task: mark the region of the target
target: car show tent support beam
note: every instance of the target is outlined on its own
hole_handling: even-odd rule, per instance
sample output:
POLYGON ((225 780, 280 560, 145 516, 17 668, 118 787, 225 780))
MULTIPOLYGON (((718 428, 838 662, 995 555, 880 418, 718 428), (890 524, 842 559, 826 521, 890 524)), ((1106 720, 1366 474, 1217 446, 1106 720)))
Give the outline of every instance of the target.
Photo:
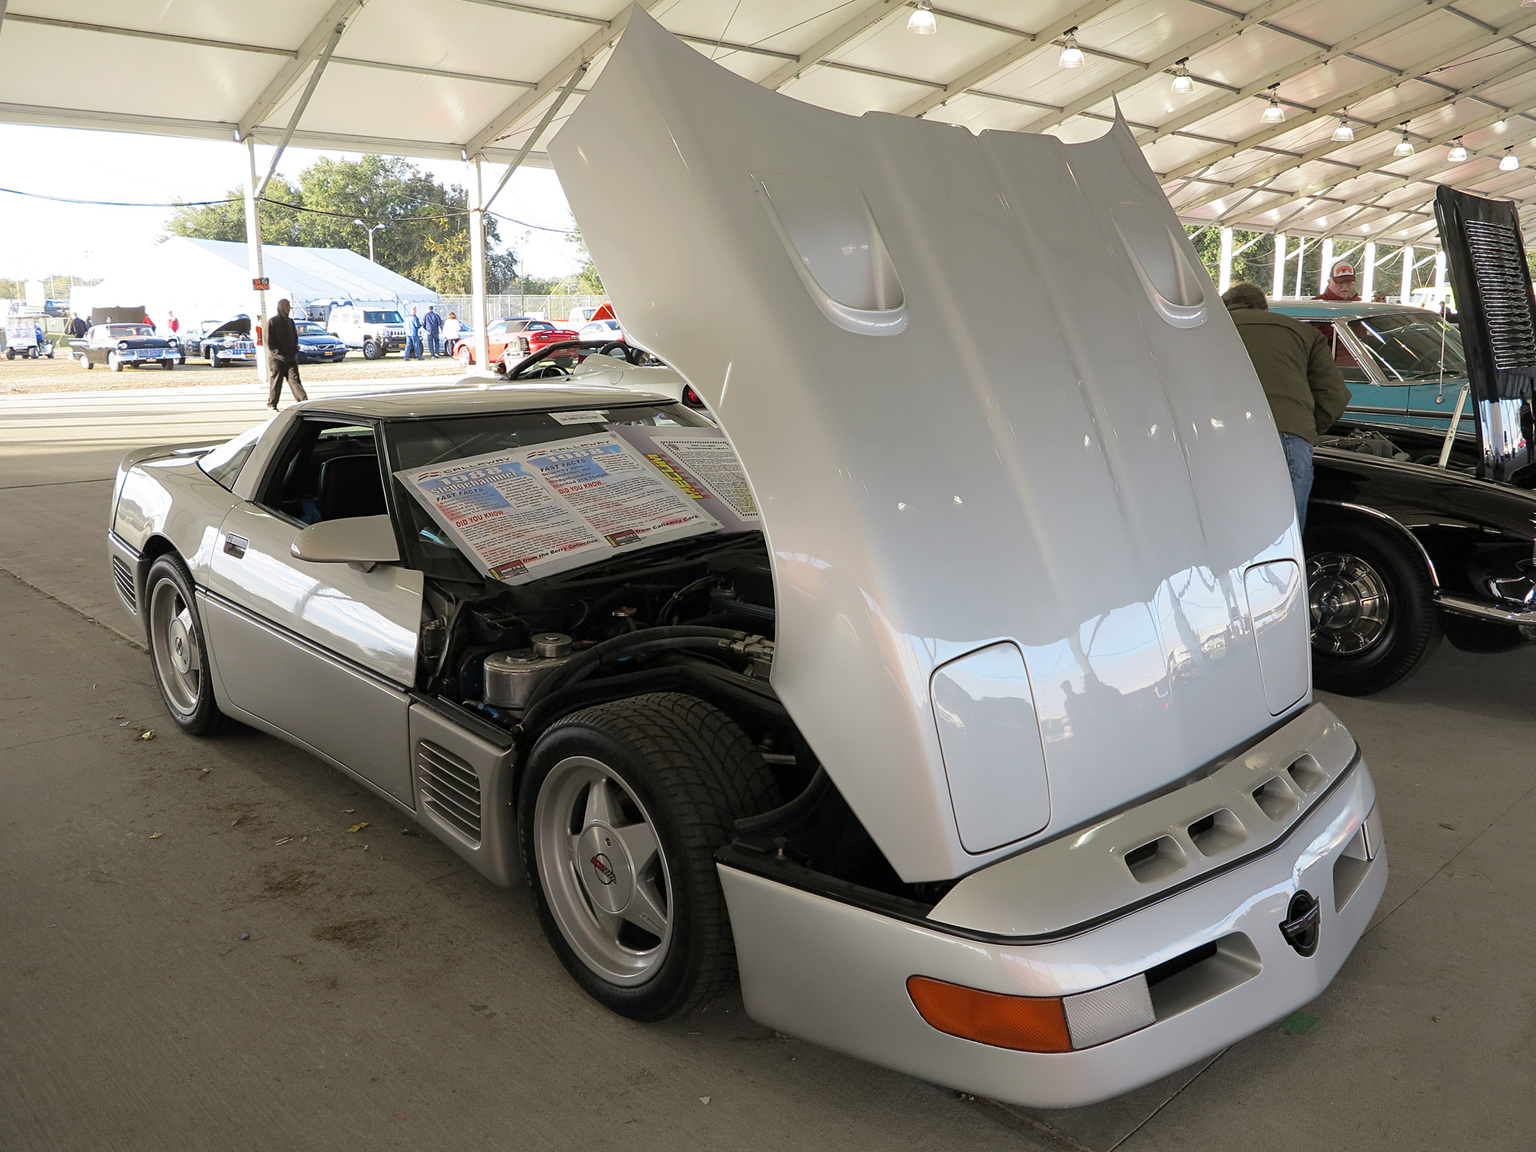
POLYGON ((488 386, 492 375, 489 360, 485 225, 483 157, 476 155, 469 160, 469 219, 471 254, 471 324, 473 331, 475 370, 486 378, 483 386, 488 386))
POLYGON ((1447 288, 1447 258, 1444 249, 1436 250, 1434 261, 1434 285, 1437 295, 1436 305, 1443 305, 1445 292, 1447 288))
POLYGON ((0 0, 0 26, 2 26, 5 18, 8 0, 0 0))
POLYGON ((1220 239, 1218 277, 1218 292, 1224 294, 1231 285, 1231 277, 1233 261, 1233 229, 1229 227, 1221 227, 1219 235, 1220 239))
POLYGON ((1275 249, 1272 280, 1271 297, 1279 297, 1283 295, 1287 240, 1286 234, 1282 231, 1275 233, 1275 249))
POLYGON ((241 137, 246 136, 282 103, 305 70, 323 54, 328 57, 339 37, 339 29, 362 5, 362 0, 334 0, 327 12, 314 26, 294 54, 293 59, 284 65, 237 122, 241 137))
POLYGON ((257 197, 257 169, 254 138, 248 136, 243 139, 247 157, 247 177, 245 185, 245 209, 249 267, 255 299, 251 319, 251 335, 255 344, 256 366, 258 381, 265 383, 268 377, 268 352, 264 335, 266 316, 266 291, 259 286, 264 277, 262 247, 257 197))
POLYGON ((279 163, 316 89, 334 50, 346 27, 344 21, 338 21, 327 39, 313 68, 308 82, 294 109, 289 121, 272 157, 270 165, 255 193, 258 199, 263 195, 266 187, 276 172, 279 163))
POLYGON ((1412 245, 1404 245, 1401 250, 1402 262, 1400 281, 1399 303, 1407 303, 1410 299, 1413 280, 1413 274, 1416 266, 1414 260, 1415 250, 1412 245))
POLYGON ((1371 300, 1374 295, 1374 286, 1377 257, 1377 244, 1373 241, 1368 241, 1364 247, 1363 274, 1361 280, 1360 298, 1364 300, 1371 300))
POLYGON ((904 10, 906 6, 904 0, 875 0, 858 7, 848 19, 810 46, 792 61, 781 65, 759 81, 760 86, 776 90, 842 47, 859 35, 879 22, 892 12, 904 10))
MULTIPOLYGON (((1038 33, 1021 35, 1021 42, 973 67, 956 79, 921 97, 901 110, 900 115, 921 116, 954 97, 969 92, 977 85, 991 79, 1033 53, 1051 48, 1057 38, 1100 14, 1119 0, 1089 0, 1072 12, 1059 18, 1038 33)), ((991 94, 976 91, 976 95, 986 96, 991 94)))
POLYGON ((1326 290, 1330 278, 1329 273, 1334 260, 1334 242, 1332 237, 1327 237, 1322 240, 1322 253, 1319 270, 1318 294, 1320 294, 1326 290))
POLYGON ((556 116, 590 66, 592 61, 584 61, 576 68, 554 101, 550 103, 539 123, 527 137, 524 143, 506 169, 496 187, 482 203, 482 211, 488 209, 506 186, 511 177, 556 116))
MULTIPOLYGON (((595 33, 538 81, 534 87, 519 97, 489 121, 463 144, 463 152, 472 157, 481 153, 489 145, 514 127, 525 114, 564 81, 582 64, 591 60, 595 55, 619 36, 627 25, 631 7, 627 4, 607 25, 595 33)), ((645 0, 637 6, 648 11, 662 0, 645 0)))

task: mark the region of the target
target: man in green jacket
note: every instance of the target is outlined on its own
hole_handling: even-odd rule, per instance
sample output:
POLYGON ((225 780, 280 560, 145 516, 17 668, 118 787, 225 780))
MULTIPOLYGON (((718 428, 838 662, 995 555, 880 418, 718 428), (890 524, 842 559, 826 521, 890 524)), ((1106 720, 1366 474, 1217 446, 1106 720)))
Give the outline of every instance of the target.
POLYGON ((1234 285, 1222 296, 1256 371, 1270 405, 1280 436, 1291 476, 1300 528, 1304 529, 1308 496, 1313 482, 1313 443, 1343 414, 1351 394, 1338 372, 1330 344, 1318 329, 1297 319, 1269 312, 1266 294, 1255 284, 1243 282, 1234 285))

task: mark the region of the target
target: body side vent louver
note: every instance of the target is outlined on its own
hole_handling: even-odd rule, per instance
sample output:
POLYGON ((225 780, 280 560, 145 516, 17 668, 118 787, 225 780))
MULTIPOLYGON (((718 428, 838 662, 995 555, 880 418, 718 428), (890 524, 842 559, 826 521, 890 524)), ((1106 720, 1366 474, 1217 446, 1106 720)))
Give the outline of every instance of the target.
POLYGON ((129 609, 136 612, 136 588, 134 576, 128 566, 121 558, 113 556, 111 561, 113 578, 119 594, 129 609))
POLYGON ((419 740, 416 747, 416 768, 423 805, 434 815, 455 830, 473 845, 479 845, 482 834, 481 788, 479 776, 467 762, 431 741, 419 740))

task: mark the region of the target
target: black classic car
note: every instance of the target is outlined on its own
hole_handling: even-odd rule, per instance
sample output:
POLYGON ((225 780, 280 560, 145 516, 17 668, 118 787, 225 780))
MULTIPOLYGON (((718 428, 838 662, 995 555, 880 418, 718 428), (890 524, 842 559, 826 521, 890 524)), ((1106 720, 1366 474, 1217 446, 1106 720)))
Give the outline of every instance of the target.
POLYGON ((1472 421, 1446 420, 1444 430, 1387 423, 1369 414, 1349 413, 1318 446, 1305 541, 1313 628, 1313 680, 1323 689, 1357 696, 1383 690, 1407 676, 1444 637, 1463 651, 1490 652, 1511 649, 1536 638, 1536 425, 1531 410, 1536 378, 1536 310, 1514 207, 1440 188, 1436 205, 1457 299, 1469 384, 1465 403, 1472 421))
POLYGON ((153 325, 142 323, 97 324, 90 328, 84 338, 70 340, 70 345, 78 362, 87 370, 103 363, 116 373, 126 367, 139 367, 149 364, 157 364, 164 369, 172 369, 185 358, 179 338, 156 336, 153 325))
POLYGON ((210 367, 218 368, 236 362, 254 364, 256 359, 255 344, 251 336, 249 315, 241 314, 227 320, 207 322, 198 331, 188 334, 186 349, 188 356, 207 359, 210 367))

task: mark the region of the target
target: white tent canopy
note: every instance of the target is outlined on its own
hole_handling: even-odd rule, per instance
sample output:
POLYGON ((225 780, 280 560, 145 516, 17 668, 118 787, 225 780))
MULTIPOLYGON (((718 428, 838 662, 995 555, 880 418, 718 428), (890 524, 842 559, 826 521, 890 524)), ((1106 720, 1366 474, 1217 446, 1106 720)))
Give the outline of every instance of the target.
MULTIPOLYGON (((231 242, 171 237, 149 251, 132 272, 114 276, 94 286, 74 288, 71 297, 72 310, 88 316, 92 307, 144 305, 155 322, 163 324, 168 312, 174 312, 185 326, 222 320, 251 311, 253 297, 245 244, 231 242)), ((342 300, 358 304, 437 304, 436 292, 346 249, 264 245, 265 271, 272 284, 269 299, 289 298, 295 305, 325 304, 342 300)))

